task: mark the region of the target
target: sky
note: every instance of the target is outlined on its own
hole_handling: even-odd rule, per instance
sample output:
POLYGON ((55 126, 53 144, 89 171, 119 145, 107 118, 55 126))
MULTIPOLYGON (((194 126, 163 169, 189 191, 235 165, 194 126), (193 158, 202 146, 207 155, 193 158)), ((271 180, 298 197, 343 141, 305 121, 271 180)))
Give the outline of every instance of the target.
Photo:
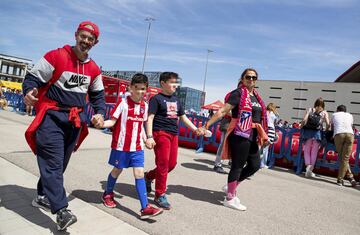
POLYGON ((35 63, 48 51, 67 44, 74 45, 74 33, 80 21, 89 20, 95 22, 100 28, 99 42, 90 52, 91 57, 105 70, 120 70, 141 71, 143 60, 148 23, 144 18, 149 17, 155 18, 150 30, 145 71, 173 71, 178 73, 182 79, 183 85, 201 90, 204 82, 207 53, 208 49, 213 51, 208 56, 206 83, 206 103, 212 102, 218 99, 223 100, 225 93, 235 88, 240 75, 245 68, 252 67, 258 71, 259 79, 268 80, 290 80, 332 82, 351 66, 359 60, 360 44, 360 0, 225 0, 221 1, 205 0, 72 0, 34 0, 30 1, 14 0, 1 0, 0 17, 1 28, 0 37, 0 53, 31 59, 35 63))

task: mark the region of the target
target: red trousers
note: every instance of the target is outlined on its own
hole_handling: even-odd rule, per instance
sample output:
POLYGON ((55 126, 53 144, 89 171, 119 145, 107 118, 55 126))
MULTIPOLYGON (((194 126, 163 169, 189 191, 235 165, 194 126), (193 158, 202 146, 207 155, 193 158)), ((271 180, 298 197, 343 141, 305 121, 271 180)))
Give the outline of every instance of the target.
POLYGON ((147 173, 147 179, 151 180, 155 180, 155 198, 165 194, 166 190, 167 180, 167 176, 170 171, 174 169, 177 163, 178 141, 178 135, 171 134, 167 132, 163 131, 156 131, 153 133, 153 137, 156 143, 155 148, 154 146, 156 168, 152 170, 147 173))

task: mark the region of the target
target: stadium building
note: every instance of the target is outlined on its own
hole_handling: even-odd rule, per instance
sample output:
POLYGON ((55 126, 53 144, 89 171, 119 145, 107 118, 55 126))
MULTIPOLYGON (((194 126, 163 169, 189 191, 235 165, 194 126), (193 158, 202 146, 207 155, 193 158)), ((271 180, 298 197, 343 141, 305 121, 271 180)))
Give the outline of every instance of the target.
POLYGON ((289 121, 290 123, 302 121, 308 107, 313 107, 314 103, 317 98, 322 97, 325 101, 325 108, 329 113, 330 115, 336 111, 336 107, 341 104, 346 105, 347 109, 354 117, 354 124, 358 130, 360 128, 360 61, 352 66, 335 80, 335 82, 316 82, 294 81, 264 80, 259 80, 256 85, 266 104, 271 102, 277 105, 280 116, 281 119, 289 121))

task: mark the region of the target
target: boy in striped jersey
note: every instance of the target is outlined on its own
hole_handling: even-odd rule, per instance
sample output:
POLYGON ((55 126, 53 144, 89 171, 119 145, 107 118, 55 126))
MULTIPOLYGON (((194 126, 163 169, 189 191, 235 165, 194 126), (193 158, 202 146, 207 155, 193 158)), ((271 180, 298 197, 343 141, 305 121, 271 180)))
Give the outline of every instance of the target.
POLYGON ((111 119, 104 122, 104 128, 114 127, 111 148, 112 148, 109 160, 109 164, 114 167, 108 176, 107 186, 103 195, 102 200, 105 206, 111 208, 116 207, 113 190, 117 179, 124 168, 132 167, 135 179, 135 184, 141 206, 141 212, 140 219, 146 219, 161 214, 163 209, 154 208, 148 203, 145 180, 144 177, 144 152, 143 148, 146 137, 143 124, 147 119, 148 106, 143 99, 145 93, 148 85, 148 78, 144 75, 139 73, 134 75, 131 81, 130 88, 131 94, 120 100, 114 108, 111 115, 111 119))

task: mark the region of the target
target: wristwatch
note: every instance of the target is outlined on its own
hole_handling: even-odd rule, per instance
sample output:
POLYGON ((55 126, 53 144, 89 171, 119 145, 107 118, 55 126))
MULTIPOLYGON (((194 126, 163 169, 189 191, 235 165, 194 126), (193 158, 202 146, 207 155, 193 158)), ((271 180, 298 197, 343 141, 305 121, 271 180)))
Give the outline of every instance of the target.
POLYGON ((153 137, 154 136, 151 135, 147 136, 148 139, 153 138, 153 137))

